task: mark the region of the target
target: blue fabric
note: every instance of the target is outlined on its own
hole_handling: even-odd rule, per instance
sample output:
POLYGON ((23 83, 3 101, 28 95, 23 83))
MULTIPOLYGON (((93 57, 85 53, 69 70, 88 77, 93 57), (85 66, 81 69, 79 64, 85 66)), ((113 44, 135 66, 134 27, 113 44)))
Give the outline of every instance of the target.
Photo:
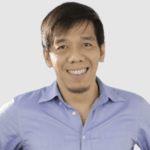
POLYGON ((84 126, 83 125, 79 114, 76 109, 75 109, 64 101, 59 91, 57 84, 57 80, 51 85, 43 88, 25 93, 17 96, 0 108, 0 150, 131 150, 136 143, 142 150, 150 150, 150 104, 142 97, 134 93, 111 87, 106 85, 96 76, 96 82, 98 82, 100 95, 93 104, 84 126))

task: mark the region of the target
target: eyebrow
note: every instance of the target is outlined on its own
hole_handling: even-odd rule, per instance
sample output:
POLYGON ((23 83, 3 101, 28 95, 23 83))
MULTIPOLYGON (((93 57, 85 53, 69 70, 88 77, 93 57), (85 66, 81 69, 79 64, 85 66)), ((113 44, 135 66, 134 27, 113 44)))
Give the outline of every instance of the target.
MULTIPOLYGON (((95 38, 90 36, 83 36, 79 38, 86 40, 95 41, 95 38)), ((62 42, 66 41, 66 38, 61 38, 63 39, 58 39, 56 40, 56 44, 58 44, 62 42)))
POLYGON ((84 36, 80 38, 82 39, 94 41, 96 39, 94 37, 88 36, 84 36))

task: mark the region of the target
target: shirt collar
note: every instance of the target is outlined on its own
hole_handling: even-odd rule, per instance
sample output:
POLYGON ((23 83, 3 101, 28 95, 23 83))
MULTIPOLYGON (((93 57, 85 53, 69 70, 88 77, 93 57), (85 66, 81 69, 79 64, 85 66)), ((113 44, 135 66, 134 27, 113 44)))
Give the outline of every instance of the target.
POLYGON ((57 85, 57 80, 55 80, 50 86, 46 87, 46 91, 45 92, 38 101, 38 103, 49 101, 53 100, 56 96, 60 97, 60 92, 57 85))
MULTIPOLYGON (((98 100, 99 98, 101 99, 102 97, 106 99, 105 100, 103 99, 104 101, 108 101, 109 99, 115 102, 124 101, 125 101, 122 97, 115 92, 116 89, 108 86, 106 85, 96 76, 96 81, 99 87, 100 87, 99 90, 100 96, 99 94, 98 100)), ((54 99, 54 98, 58 96, 60 100, 61 99, 62 101, 62 97, 60 92, 58 88, 58 84, 56 79, 51 85, 46 87, 46 90, 38 101, 38 103, 50 101, 54 99)))
POLYGON ((113 102, 117 102, 124 101, 126 100, 118 94, 118 89, 108 86, 102 82, 102 80, 97 77, 96 78, 96 83, 97 81, 99 88, 100 86, 99 92, 100 90, 100 94, 98 98, 103 100, 105 102, 109 100, 109 99, 113 101, 113 102))

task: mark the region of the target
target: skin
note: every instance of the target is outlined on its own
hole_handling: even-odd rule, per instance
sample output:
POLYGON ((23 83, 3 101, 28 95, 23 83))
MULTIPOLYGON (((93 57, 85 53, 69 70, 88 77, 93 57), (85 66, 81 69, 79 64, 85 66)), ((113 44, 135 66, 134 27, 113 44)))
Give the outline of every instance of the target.
POLYGON ((105 46, 104 42, 99 48, 94 31, 94 27, 92 22, 89 22, 88 26, 85 31, 85 27, 87 26, 87 22, 85 20, 85 22, 81 24, 75 25, 66 33, 68 34, 63 34, 58 37, 55 36, 53 45, 51 47, 51 52, 47 52, 43 48, 43 53, 45 60, 46 63, 49 68, 53 67, 56 74, 58 83, 58 87, 63 98, 65 102, 69 104, 77 110, 81 112, 88 112, 90 109, 92 105, 99 95, 98 88, 98 86, 95 79, 96 77, 96 72, 98 67, 98 63, 104 61, 105 53, 105 46), (89 67, 89 69, 85 77, 81 79, 76 79, 71 77, 69 73, 65 70, 77 68, 87 68, 85 67, 89 67), (79 38, 84 36, 90 36, 94 38, 96 40, 92 40, 83 39, 79 38), (66 40, 56 45, 56 41, 61 38, 65 38, 66 40))

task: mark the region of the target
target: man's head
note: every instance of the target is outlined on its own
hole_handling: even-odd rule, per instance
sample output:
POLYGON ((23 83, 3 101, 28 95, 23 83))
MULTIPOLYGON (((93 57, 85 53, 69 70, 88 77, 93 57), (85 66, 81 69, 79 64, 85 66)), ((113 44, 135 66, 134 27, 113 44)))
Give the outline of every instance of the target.
POLYGON ((95 80, 96 70, 97 72, 98 63, 104 61, 105 52, 104 35, 103 26, 97 14, 94 10, 87 6, 77 3, 72 2, 68 2, 61 5, 57 7, 49 13, 43 21, 41 26, 43 51, 44 57, 48 67, 53 67, 55 71, 59 85, 60 86, 67 89, 69 92, 76 93, 82 93, 87 91, 90 89, 90 85, 94 84, 95 80), (72 77, 68 70, 73 70, 78 67, 80 71, 82 69, 89 68, 84 78, 78 79, 72 77))
POLYGON ((104 34, 103 25, 97 13, 91 8, 85 5, 74 2, 67 2, 60 5, 54 9, 47 15, 43 21, 41 26, 42 38, 42 46, 48 51, 50 51, 51 47, 51 46, 53 43, 54 36, 59 36, 59 35, 67 33, 67 32, 74 24, 78 24, 84 22, 85 20, 92 21, 94 26, 94 32, 96 36, 99 47, 104 43, 104 34))

